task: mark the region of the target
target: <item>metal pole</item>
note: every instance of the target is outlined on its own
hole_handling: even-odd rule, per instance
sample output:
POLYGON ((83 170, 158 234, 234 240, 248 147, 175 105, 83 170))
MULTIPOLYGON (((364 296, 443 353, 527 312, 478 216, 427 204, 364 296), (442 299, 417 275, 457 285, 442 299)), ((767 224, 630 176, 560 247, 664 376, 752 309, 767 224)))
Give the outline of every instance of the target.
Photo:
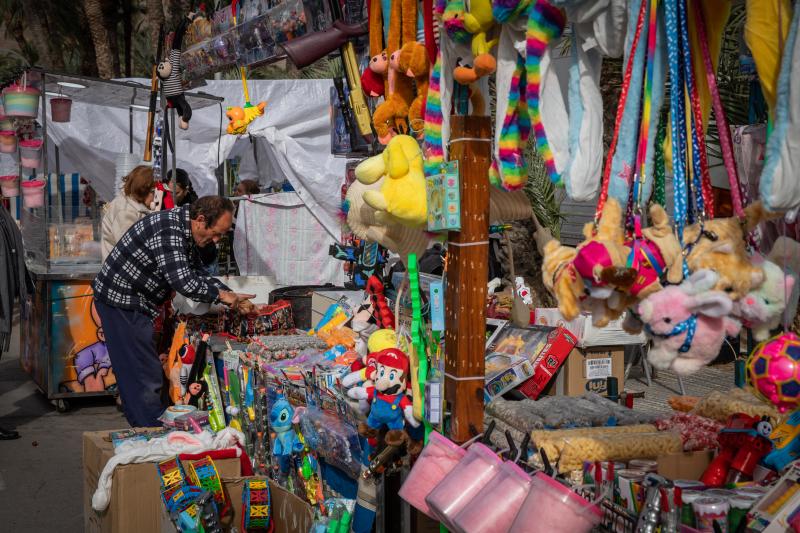
POLYGON ((176 112, 175 108, 170 108, 170 133, 172 140, 172 148, 173 146, 172 155, 172 193, 176 208, 177 207, 176 184, 177 186, 176 161, 176 154, 177 150, 176 141, 176 112))
MULTIPOLYGON (((48 181, 48 156, 47 128, 46 95, 46 74, 43 70, 41 79, 42 85, 41 106, 42 121, 43 159, 43 165, 44 179, 48 181)), ((49 194, 45 201, 44 208, 44 226, 46 248, 45 265, 49 271, 51 248, 50 244, 49 229, 50 215, 49 194)), ((45 187, 45 194, 47 194, 46 185, 45 187)), ((51 366, 48 361, 48 368, 51 366)))
POLYGON ((131 104, 129 107, 129 153, 133 153, 133 105, 135 104, 136 96, 136 89, 134 89, 133 94, 131 100, 131 104))
POLYGON ((62 206, 62 195, 60 187, 60 177, 61 173, 60 166, 60 151, 58 145, 54 145, 56 168, 56 216, 60 225, 64 223, 64 214, 62 206))

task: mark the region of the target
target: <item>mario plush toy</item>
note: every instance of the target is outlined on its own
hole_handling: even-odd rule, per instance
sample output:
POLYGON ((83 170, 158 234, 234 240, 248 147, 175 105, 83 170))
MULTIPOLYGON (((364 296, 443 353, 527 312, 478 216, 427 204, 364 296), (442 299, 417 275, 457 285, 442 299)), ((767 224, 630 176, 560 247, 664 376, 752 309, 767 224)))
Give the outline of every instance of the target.
POLYGON ((411 448, 412 441, 404 430, 405 421, 413 427, 419 427, 419 422, 413 417, 413 407, 411 399, 405 394, 409 369, 409 360, 407 355, 397 348, 388 348, 376 354, 376 367, 373 377, 374 385, 366 387, 354 387, 348 391, 349 397, 360 400, 368 400, 371 404, 366 424, 360 427, 360 433, 369 438, 375 438, 381 429, 388 429, 384 440, 389 445, 400 446, 406 441, 411 448))

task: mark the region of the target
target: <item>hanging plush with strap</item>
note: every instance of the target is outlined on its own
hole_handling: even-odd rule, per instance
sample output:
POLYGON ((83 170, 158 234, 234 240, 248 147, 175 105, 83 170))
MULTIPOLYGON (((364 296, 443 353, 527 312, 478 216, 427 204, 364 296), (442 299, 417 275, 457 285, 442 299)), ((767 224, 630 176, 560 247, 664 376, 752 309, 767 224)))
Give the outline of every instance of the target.
MULTIPOLYGON (((230 120, 226 132, 231 135, 241 135, 247 132, 248 125, 263 114, 267 102, 259 102, 255 106, 251 104, 246 75, 246 66, 239 66, 239 72, 242 83, 245 103, 244 106, 227 107, 226 117, 230 120)), ((231 10, 233 14, 233 24, 236 25, 238 0, 233 0, 231 6, 231 10)))
POLYGON ((494 27, 494 21, 491 0, 470 0, 469 8, 465 13, 463 21, 465 30, 472 34, 471 47, 473 58, 473 67, 459 66, 454 71, 454 79, 464 85, 469 85, 495 72, 496 68, 496 61, 490 52, 497 43, 497 39, 489 39, 494 27))

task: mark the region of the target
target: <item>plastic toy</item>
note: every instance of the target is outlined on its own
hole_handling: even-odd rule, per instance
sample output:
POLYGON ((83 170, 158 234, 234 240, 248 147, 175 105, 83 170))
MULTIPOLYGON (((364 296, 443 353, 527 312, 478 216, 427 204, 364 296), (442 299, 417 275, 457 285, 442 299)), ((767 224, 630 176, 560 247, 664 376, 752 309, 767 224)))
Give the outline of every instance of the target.
POLYGON ((472 68, 461 66, 454 69, 454 79, 465 86, 475 82, 481 78, 496 72, 496 61, 489 51, 497 44, 498 39, 489 40, 487 35, 492 29, 494 25, 494 19, 492 13, 492 2, 488 0, 472 0, 469 5, 469 10, 464 14, 463 21, 465 30, 472 34, 471 46, 474 66, 472 68))
POLYGON ((788 464, 800 458, 800 411, 797 411, 782 423, 775 428, 770 435, 770 439, 773 441, 774 449, 763 458, 762 463, 777 472, 781 472, 788 464))
POLYGON ((772 426, 767 418, 753 417, 740 413, 731 417, 719 436, 720 450, 717 456, 709 465, 700 480, 706 485, 712 487, 719 487, 727 483, 735 483, 752 479, 753 470, 758 463, 772 448, 772 441, 768 438, 772 431, 772 426))
POLYGON ((383 153, 369 158, 358 165, 355 170, 356 177, 361 183, 369 185, 385 176, 380 191, 370 190, 364 192, 363 199, 369 206, 378 211, 376 218, 381 222, 394 222, 411 227, 420 227, 427 222, 427 200, 423 170, 422 152, 416 140, 409 135, 398 135, 389 142, 383 153))
MULTIPOLYGON (((235 135, 240 135, 246 133, 249 125, 252 121, 264 114, 266 102, 260 102, 254 106, 250 103, 249 92, 246 77, 246 66, 239 66, 242 83, 245 103, 244 107, 228 107, 226 115, 229 120, 229 124, 226 130, 228 134, 235 135)), ((236 5, 239 0, 235 0, 232 4, 233 21, 234 27, 236 24, 236 5)))
POLYGON ((782 413, 789 412, 800 407, 800 339, 793 333, 788 332, 777 336, 763 342, 754 348, 747 361, 747 380, 755 395, 763 400, 772 404, 782 413))
POLYGON ((718 281, 717 274, 706 269, 695 273, 679 286, 670 286, 653 294, 638 305, 638 312, 647 332, 653 339, 653 346, 649 352, 648 359, 655 366, 662 369, 671 368, 678 374, 685 375, 695 372, 716 358, 726 337, 737 335, 741 326, 739 322, 728 317, 733 307, 732 301, 724 292, 711 290, 718 281))
POLYGON ((290 456, 294 453, 299 453, 303 451, 304 447, 293 427, 293 419, 296 412, 283 394, 278 394, 270 412, 269 418, 270 428, 274 433, 271 451, 273 456, 278 459, 278 467, 282 474, 288 474, 290 470, 290 456))

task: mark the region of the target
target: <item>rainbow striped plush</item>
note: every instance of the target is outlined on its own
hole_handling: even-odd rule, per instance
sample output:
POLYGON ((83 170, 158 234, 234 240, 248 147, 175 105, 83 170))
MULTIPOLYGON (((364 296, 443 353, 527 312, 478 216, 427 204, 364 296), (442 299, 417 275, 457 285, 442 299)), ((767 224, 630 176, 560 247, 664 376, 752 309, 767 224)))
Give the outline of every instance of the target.
POLYGON ((561 185, 561 178, 556 169, 553 155, 548 143, 542 122, 539 107, 540 101, 541 59, 551 41, 561 36, 565 23, 565 17, 561 10, 553 6, 546 0, 537 0, 529 9, 526 43, 527 55, 526 61, 527 79, 527 102, 532 126, 536 142, 537 151, 543 159, 550 179, 557 184, 561 185))
POLYGON ((492 5, 493 16, 494 16, 498 23, 504 23, 512 21, 517 18, 520 14, 528 8, 532 0, 493 0, 492 5))
POLYGON ((441 170, 441 165, 444 161, 444 154, 442 134, 442 124, 443 120, 441 96, 442 52, 441 47, 438 52, 436 61, 431 72, 426 100, 423 144, 424 170, 426 176, 439 174, 441 170))
POLYGON ((506 113, 499 137, 498 148, 498 158, 493 161, 490 170, 490 181, 493 185, 511 191, 519 189, 525 185, 528 175, 524 155, 525 148, 530 132, 531 126, 527 103, 525 98, 527 86, 524 58, 518 56, 514 72, 512 76, 506 113))
POLYGON ((451 40, 457 43, 470 44, 472 40, 472 34, 466 30, 464 23, 464 19, 466 12, 466 8, 464 0, 447 0, 445 8, 442 16, 443 24, 447 34, 451 40))

